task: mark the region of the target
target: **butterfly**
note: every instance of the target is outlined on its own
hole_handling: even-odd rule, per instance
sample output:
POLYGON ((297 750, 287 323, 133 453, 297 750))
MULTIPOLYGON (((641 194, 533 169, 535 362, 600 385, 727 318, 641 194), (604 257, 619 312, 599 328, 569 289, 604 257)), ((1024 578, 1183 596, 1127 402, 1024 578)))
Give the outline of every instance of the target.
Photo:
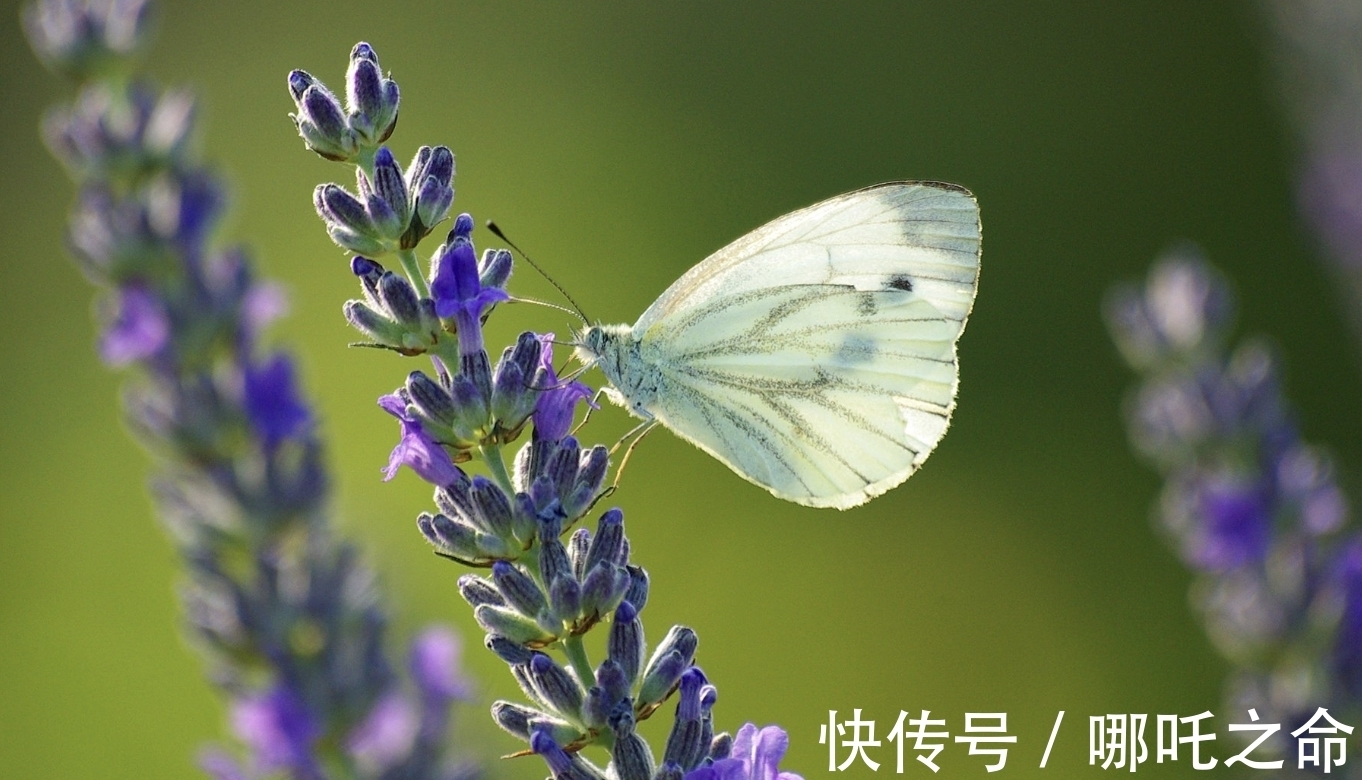
POLYGON ((712 254, 673 283, 632 325, 596 325, 579 334, 575 355, 586 365, 598 365, 609 382, 605 395, 644 421, 659 423, 778 497, 812 507, 852 508, 904 482, 924 461, 946 433, 954 406, 958 380, 956 346, 974 302, 979 269, 981 234, 977 201, 969 191, 956 185, 927 181, 891 182, 844 194, 780 217, 712 254))

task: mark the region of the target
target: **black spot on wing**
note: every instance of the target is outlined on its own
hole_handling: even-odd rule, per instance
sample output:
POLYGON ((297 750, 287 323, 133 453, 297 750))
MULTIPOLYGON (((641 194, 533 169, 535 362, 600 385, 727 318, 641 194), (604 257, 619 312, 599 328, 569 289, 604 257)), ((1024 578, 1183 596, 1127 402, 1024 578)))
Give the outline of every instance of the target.
POLYGON ((897 274, 889 278, 886 284, 886 288, 909 292, 913 292, 913 283, 910 277, 904 274, 897 274))

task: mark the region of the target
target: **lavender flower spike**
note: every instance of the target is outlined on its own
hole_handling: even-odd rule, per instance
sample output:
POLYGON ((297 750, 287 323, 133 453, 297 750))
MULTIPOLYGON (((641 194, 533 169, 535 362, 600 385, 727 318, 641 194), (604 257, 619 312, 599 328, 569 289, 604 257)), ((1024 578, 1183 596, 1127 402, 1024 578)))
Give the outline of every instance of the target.
MULTIPOLYGON (((788 742, 782 729, 745 727, 736 745, 727 732, 715 736, 713 711, 718 691, 694 664, 698 638, 692 629, 674 625, 649 652, 642 617, 651 585, 646 570, 632 562, 621 509, 602 512, 594 530, 578 526, 605 494, 611 451, 604 445, 585 446, 569 433, 578 403, 592 396, 592 389, 577 381, 560 382, 552 361, 552 334, 521 333, 492 370, 484 344, 483 323, 497 303, 510 299, 504 288, 512 273, 511 253, 489 249, 478 264, 472 240, 473 219, 463 213, 434 257, 429 278, 421 276, 413 253, 400 254, 405 280, 362 257, 351 265, 366 298, 347 303, 346 318, 377 343, 405 356, 428 355, 435 374, 407 370, 405 384, 379 404, 401 421, 403 434, 386 470, 389 477, 404 464, 435 485, 435 512, 420 513, 417 528, 443 559, 489 571, 490 576, 463 575, 457 586, 487 635, 484 645, 508 665, 527 702, 497 701, 492 708, 493 721, 543 759, 555 780, 681 780, 694 769, 698 780, 800 780, 777 769, 788 742), (678 696, 673 726, 660 762, 635 726, 658 713, 672 695, 678 696), (605 655, 592 660, 584 635, 609 624, 605 655), (508 463, 502 448, 518 439, 531 419, 534 432, 508 463), (476 462, 486 472, 469 478, 455 463, 476 462), (601 768, 586 757, 592 749, 610 762, 601 768)), ((451 650, 443 642, 422 640, 412 655, 413 677, 427 699, 458 696, 463 686, 439 672, 451 650)), ((413 168, 429 163, 430 174, 406 174, 409 188, 425 175, 435 215, 446 209, 453 158, 445 147, 422 147, 413 168)), ((405 735, 395 714, 386 722, 393 739, 405 735)), ((398 177, 389 170, 387 191, 397 193, 398 177)), ((392 168, 389 155, 375 165, 392 168)))
MULTIPOLYGON (((105 361, 135 371, 125 394, 129 421, 158 455, 153 497, 187 572, 180 589, 188 628, 216 683, 232 702, 232 727, 246 749, 240 759, 219 748, 203 752, 200 765, 218 780, 261 780, 265 777, 444 780, 464 774, 446 749, 455 654, 446 650, 421 668, 427 678, 443 669, 443 684, 420 678, 415 696, 388 654, 387 618, 372 575, 330 525, 323 452, 289 357, 260 349, 262 330, 283 306, 275 286, 257 280, 241 250, 215 248, 208 241, 224 200, 222 186, 183 143, 193 128, 192 97, 185 91, 165 92, 127 72, 146 27, 147 0, 46 0, 28 12, 29 32, 36 50, 58 68, 87 79, 76 107, 52 111, 43 129, 83 195, 70 224, 70 243, 90 278, 117 307, 99 345, 105 361)), ((391 107, 375 109, 389 127, 395 116, 395 91, 391 107)))
POLYGON ((1211 639, 1237 668, 1229 686, 1232 709, 1257 708, 1289 732, 1307 720, 1321 703, 1336 712, 1356 711, 1362 703, 1359 644, 1362 623, 1362 535, 1346 529, 1347 505, 1325 456, 1302 440, 1281 386, 1270 351, 1252 343, 1228 350, 1230 297, 1224 281, 1197 256, 1184 250, 1157 262, 1143 287, 1125 286, 1108 298, 1107 315, 1114 337, 1130 364, 1145 376, 1127 408, 1132 442, 1166 477, 1158 513, 1159 523, 1199 579, 1193 592, 1211 639))

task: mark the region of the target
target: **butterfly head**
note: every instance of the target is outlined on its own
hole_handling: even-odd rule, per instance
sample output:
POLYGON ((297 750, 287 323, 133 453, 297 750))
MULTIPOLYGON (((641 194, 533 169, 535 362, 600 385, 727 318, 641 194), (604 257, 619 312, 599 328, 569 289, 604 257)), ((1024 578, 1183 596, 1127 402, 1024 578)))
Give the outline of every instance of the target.
POLYGON ((582 330, 572 329, 572 341, 574 345, 574 355, 579 362, 588 367, 597 363, 600 357, 602 349, 602 337, 600 328, 596 326, 588 326, 582 330))

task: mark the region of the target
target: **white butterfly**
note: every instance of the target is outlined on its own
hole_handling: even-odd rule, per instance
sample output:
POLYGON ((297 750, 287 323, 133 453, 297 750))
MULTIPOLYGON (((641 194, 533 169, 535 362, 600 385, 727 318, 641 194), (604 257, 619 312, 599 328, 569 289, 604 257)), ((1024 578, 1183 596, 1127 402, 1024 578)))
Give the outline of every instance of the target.
POLYGON ((576 346, 579 359, 599 366, 611 384, 605 394, 639 418, 660 423, 778 497, 813 507, 853 508, 903 482, 920 466, 945 434, 953 408, 958 379, 956 345, 974 301, 978 278, 981 236, 977 202, 966 188, 937 182, 895 182, 844 194, 776 219, 710 256, 676 281, 634 324, 588 327, 576 346))

